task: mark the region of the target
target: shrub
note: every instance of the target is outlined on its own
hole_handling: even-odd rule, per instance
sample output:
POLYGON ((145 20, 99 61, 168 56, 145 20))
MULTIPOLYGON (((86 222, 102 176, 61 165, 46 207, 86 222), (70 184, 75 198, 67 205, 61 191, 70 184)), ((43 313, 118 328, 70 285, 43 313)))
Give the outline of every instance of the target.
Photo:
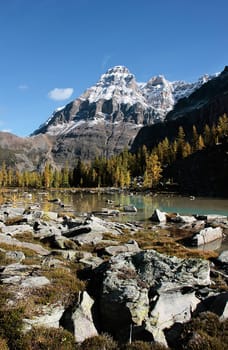
POLYGON ((102 334, 102 335, 95 336, 87 339, 82 342, 78 347, 78 350, 103 350, 101 349, 110 350, 118 350, 118 348, 117 344, 110 336, 106 334, 102 334))
POLYGON ((26 349, 22 332, 22 328, 23 310, 22 308, 14 308, 10 309, 4 308, 0 310, 0 337, 4 338, 7 342, 8 346, 10 350, 22 350, 26 349))
POLYGON ((181 349, 192 350, 224 350, 228 348, 228 321, 220 322, 219 317, 215 314, 211 312, 202 312, 198 317, 194 318, 185 324, 181 336, 181 342, 182 346, 181 349))
POLYGON ((9 348, 7 344, 7 341, 3 338, 0 337, 0 349, 3 350, 9 350, 9 348))
POLYGON ((75 350, 75 341, 73 335, 67 331, 61 328, 53 328, 35 327, 25 335, 25 346, 24 350, 75 350))
POLYGON ((168 349, 165 345, 158 343, 155 342, 151 343, 146 342, 142 341, 135 341, 130 344, 125 344, 122 349, 123 350, 168 350, 168 349))
POLYGON ((189 350, 226 350, 228 346, 223 343, 222 343, 220 339, 215 337, 211 337, 207 334, 201 331, 197 332, 199 333, 194 333, 189 341, 187 345, 184 349, 189 350))

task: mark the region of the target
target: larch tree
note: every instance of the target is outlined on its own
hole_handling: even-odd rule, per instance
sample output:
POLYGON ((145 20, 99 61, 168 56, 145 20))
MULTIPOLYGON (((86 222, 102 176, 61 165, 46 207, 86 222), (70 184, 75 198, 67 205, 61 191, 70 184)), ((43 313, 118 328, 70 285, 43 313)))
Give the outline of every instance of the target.
POLYGON ((157 154, 153 153, 151 155, 147 157, 146 164, 146 169, 144 175, 144 187, 147 187, 152 188, 156 186, 161 178, 162 168, 161 163, 158 158, 157 154))

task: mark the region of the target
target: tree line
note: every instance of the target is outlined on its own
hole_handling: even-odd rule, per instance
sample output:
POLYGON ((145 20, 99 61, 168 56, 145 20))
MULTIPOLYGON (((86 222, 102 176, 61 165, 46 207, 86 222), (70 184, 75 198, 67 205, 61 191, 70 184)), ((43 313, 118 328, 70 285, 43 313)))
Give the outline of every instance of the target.
POLYGON ((109 158, 101 157, 97 157, 89 163, 78 159, 74 167, 71 168, 66 164, 62 169, 54 168, 47 162, 42 172, 34 171, 20 171, 11 167, 7 167, 3 161, 0 171, 0 187, 49 188, 86 187, 113 186, 122 188, 132 186, 137 188, 137 178, 142 176, 143 188, 154 188, 161 181, 163 168, 179 159, 185 158, 193 153, 217 144, 223 140, 228 134, 228 116, 225 114, 218 119, 217 125, 213 124, 211 127, 206 124, 202 134, 199 134, 195 125, 193 125, 191 135, 185 135, 184 129, 181 125, 175 138, 172 142, 166 137, 155 147, 150 151, 143 145, 135 155, 125 149, 118 155, 113 156, 109 158))

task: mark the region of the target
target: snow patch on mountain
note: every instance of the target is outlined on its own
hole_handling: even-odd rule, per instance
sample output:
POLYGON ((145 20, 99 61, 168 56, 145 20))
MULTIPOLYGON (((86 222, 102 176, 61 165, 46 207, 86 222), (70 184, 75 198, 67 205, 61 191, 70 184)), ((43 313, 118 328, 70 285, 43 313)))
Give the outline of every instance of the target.
POLYGON ((125 123, 129 121, 132 124, 145 125, 152 124, 159 121, 163 121, 167 113, 172 110, 175 104, 182 98, 187 97, 208 81, 218 75, 218 73, 212 76, 206 75, 199 78, 197 82, 189 83, 182 81, 169 82, 163 75, 154 76, 147 83, 137 83, 134 75, 125 66, 115 66, 102 75, 97 83, 88 89, 77 99, 73 103, 73 107, 63 106, 56 109, 50 117, 35 133, 39 133, 39 130, 43 128, 48 134, 53 135, 67 134, 72 132, 72 130, 86 123, 89 128, 98 123, 107 121, 113 123, 120 122, 120 120, 125 123), (110 106, 104 106, 105 101, 111 101, 110 106), (90 112, 95 108, 95 113, 90 112), (128 112, 131 107, 132 111, 128 112))
POLYGON ((90 103, 96 102, 100 100, 111 100, 114 96, 118 103, 128 104, 132 105, 136 103, 140 103, 146 106, 147 104, 134 77, 126 67, 122 66, 115 66, 107 71, 105 74, 103 74, 97 84, 86 91, 83 97, 88 99, 90 103))

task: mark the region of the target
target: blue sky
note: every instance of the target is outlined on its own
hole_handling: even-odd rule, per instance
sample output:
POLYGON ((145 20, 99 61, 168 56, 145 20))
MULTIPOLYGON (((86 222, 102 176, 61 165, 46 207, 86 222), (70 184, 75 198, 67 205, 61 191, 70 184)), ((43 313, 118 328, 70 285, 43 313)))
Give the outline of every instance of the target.
POLYGON ((96 83, 102 73, 112 66, 125 64, 136 77, 137 81, 148 81, 153 75, 162 74, 169 80, 178 80, 193 81, 205 73, 211 74, 222 70, 228 63, 228 31, 227 22, 228 0, 98 0, 0 0, 0 130, 9 130, 18 136, 26 136, 31 133, 52 114, 53 110, 75 99, 89 87, 96 83))

